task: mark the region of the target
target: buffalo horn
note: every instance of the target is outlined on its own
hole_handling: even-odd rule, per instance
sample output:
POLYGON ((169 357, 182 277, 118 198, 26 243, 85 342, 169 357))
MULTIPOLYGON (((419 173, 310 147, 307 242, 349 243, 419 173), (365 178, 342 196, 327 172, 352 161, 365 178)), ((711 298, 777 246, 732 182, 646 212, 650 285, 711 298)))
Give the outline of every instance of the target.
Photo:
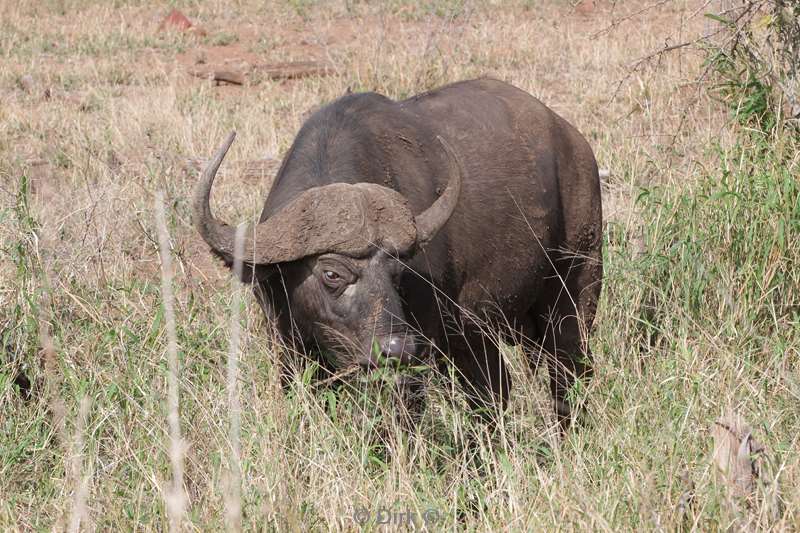
POLYGON ((423 248, 430 242, 451 216, 457 204, 460 192, 463 172, 460 160, 451 147, 442 137, 437 136, 437 140, 441 143, 447 155, 449 174, 448 185, 440 197, 427 209, 415 217, 417 233, 417 246, 423 248))

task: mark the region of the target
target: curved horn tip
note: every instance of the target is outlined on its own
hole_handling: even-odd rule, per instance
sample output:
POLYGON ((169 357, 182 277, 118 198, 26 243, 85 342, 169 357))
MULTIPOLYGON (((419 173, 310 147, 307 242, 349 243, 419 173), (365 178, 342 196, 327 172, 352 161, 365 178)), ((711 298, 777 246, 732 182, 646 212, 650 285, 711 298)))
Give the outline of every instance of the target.
POLYGON ((448 152, 452 153, 452 149, 450 145, 445 140, 441 135, 437 135, 436 137, 437 141, 441 143, 448 152))
POLYGON ((211 190, 215 176, 236 135, 236 131, 231 131, 224 142, 217 150, 202 172, 199 181, 195 187, 193 203, 194 210, 193 223, 203 238, 218 255, 227 258, 233 254, 233 229, 215 219, 212 214, 209 203, 211 190))
POLYGON ((460 192, 464 171, 462 161, 453 148, 445 139, 437 135, 437 139, 443 147, 449 158, 451 175, 448 181, 448 188, 452 186, 456 191, 456 197, 460 192))
MULTIPOLYGON (((212 167, 218 167, 225 156, 229 150, 236 136, 236 130, 231 130, 226 138, 214 154, 211 159, 208 163, 206 167, 206 171, 212 167)), ((213 170, 216 172, 216 169, 213 170)))
POLYGON ((449 176, 447 185, 445 190, 435 202, 425 211, 415 218, 417 224, 418 246, 424 248, 444 225, 450 217, 455 209, 460 195, 463 175, 463 168, 460 160, 451 146, 441 136, 437 135, 437 139, 447 153, 449 176))
POLYGON ((236 136, 236 131, 232 130, 228 135, 223 143, 219 147, 207 164, 201 175, 201 182, 212 182, 220 165, 230 148, 236 136))
POLYGON ((451 173, 448 183, 448 187, 453 186, 460 188, 461 184, 461 179, 463 175, 463 169, 460 158, 457 155, 455 151, 450 144, 442 136, 438 135, 436 137, 437 141, 441 144, 448 156, 449 162, 451 163, 450 167, 451 173))
POLYGON ((223 145, 226 149, 226 152, 234 140, 236 136, 236 132, 235 130, 231 130, 228 135, 223 145))

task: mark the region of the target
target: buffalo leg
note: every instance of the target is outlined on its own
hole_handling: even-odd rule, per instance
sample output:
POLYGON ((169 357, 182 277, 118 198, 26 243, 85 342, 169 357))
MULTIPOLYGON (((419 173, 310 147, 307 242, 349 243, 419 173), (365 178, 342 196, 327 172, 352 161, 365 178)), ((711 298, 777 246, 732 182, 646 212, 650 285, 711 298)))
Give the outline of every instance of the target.
POLYGON ((449 336, 449 353, 471 408, 481 413, 483 418, 490 418, 495 409, 502 414, 508 402, 511 380, 499 349, 497 340, 485 334, 476 327, 467 326, 463 334, 449 336))
POLYGON ((591 329, 600 290, 597 271, 598 262, 586 258, 578 259, 574 258, 563 262, 568 264, 560 275, 551 279, 533 312, 547 361, 551 390, 557 419, 562 431, 567 431, 573 416, 574 398, 571 392, 579 380, 586 384, 592 377, 592 359, 588 344, 588 334, 591 329))

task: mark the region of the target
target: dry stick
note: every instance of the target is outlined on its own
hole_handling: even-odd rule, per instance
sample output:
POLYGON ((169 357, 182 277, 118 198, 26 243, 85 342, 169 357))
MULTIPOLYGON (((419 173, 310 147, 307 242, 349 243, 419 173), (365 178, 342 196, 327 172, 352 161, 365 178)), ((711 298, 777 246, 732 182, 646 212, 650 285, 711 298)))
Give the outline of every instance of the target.
POLYGON ((68 531, 72 533, 78 533, 82 521, 87 527, 88 518, 86 502, 89 494, 89 481, 91 477, 90 471, 81 476, 84 441, 83 434, 85 429, 91 402, 90 398, 84 396, 81 401, 74 436, 72 442, 73 447, 70 459, 70 468, 72 477, 76 484, 76 489, 74 493, 72 511, 68 531))
POLYGON ((246 225, 239 225, 235 234, 232 288, 233 293, 230 328, 230 338, 227 371, 227 388, 229 407, 229 435, 230 447, 228 485, 225 497, 227 527, 229 531, 242 531, 241 514, 241 478, 240 463, 241 459, 240 428, 241 411, 237 388, 238 376, 238 362, 240 338, 240 315, 241 297, 239 281, 242 277, 243 267, 242 260, 246 225))
POLYGON ((180 432, 179 405, 179 362, 177 352, 176 326, 172 285, 172 274, 173 270, 164 205, 164 194, 160 190, 155 196, 155 211, 161 261, 162 295, 167 329, 168 389, 167 401, 170 442, 169 453, 172 472, 172 486, 165 491, 164 499, 169 519, 170 531, 179 531, 184 518, 187 498, 183 488, 184 458, 184 445, 180 432))

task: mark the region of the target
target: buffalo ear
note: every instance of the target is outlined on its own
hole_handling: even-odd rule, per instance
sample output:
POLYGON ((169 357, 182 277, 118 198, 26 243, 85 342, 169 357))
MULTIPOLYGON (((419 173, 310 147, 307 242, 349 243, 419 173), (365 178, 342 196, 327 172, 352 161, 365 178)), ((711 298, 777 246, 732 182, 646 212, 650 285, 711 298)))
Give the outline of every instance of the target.
MULTIPOLYGON (((242 274, 239 278, 240 281, 248 284, 265 282, 277 272, 277 269, 272 265, 252 265, 246 263, 242 265, 242 274)), ((231 272, 235 272, 233 268, 231 272)))

